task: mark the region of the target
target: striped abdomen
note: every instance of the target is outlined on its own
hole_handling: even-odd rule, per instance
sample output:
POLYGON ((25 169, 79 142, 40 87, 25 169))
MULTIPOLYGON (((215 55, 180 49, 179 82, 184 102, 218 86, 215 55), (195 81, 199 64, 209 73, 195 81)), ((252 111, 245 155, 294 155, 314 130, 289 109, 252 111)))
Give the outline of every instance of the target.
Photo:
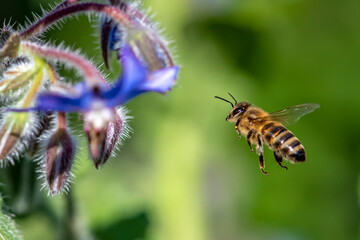
POLYGON ((293 162, 301 162, 305 161, 305 151, 303 146, 298 139, 295 137, 293 133, 288 130, 281 124, 276 122, 272 122, 265 124, 261 131, 265 142, 276 154, 284 158, 286 158, 293 162))

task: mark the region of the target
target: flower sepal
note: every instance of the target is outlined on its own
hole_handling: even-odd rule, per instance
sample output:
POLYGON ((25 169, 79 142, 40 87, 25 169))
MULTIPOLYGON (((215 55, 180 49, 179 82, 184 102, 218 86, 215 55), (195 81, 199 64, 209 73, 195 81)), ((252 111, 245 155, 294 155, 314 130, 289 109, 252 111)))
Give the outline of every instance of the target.
POLYGON ((49 190, 49 194, 53 196, 56 195, 65 190, 67 190, 69 179, 71 175, 71 169, 75 152, 75 143, 68 131, 64 128, 58 128, 50 137, 47 141, 45 149, 45 154, 44 158, 43 171, 45 175, 46 179, 45 185, 49 190))

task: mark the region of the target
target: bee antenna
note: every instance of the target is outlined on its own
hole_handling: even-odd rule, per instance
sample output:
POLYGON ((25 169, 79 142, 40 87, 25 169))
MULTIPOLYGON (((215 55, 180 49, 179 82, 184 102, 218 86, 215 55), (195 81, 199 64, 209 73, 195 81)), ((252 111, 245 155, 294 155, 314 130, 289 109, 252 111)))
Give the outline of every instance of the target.
POLYGON ((231 105, 234 109, 234 104, 228 100, 225 99, 217 96, 214 97, 217 98, 221 100, 225 101, 231 104, 231 105))
POLYGON ((237 101, 230 92, 228 94, 234 99, 235 103, 236 106, 237 102, 237 101))

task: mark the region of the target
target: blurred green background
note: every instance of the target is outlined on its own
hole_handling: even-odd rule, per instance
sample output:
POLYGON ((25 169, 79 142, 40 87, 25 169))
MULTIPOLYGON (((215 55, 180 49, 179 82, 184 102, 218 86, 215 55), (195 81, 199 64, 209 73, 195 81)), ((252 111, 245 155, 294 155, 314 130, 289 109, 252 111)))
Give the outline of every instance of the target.
MULTIPOLYGON (((174 48, 181 71, 177 86, 165 96, 150 94, 134 99, 127 106, 134 118, 130 123, 134 131, 131 138, 125 141, 119 153, 102 169, 96 170, 87 156, 83 138, 79 138, 81 155, 77 161, 74 172, 76 176, 69 195, 56 198, 47 197, 45 191, 40 191, 41 182, 34 171, 36 164, 24 161, 0 171, 1 190, 8 211, 14 214, 25 239, 68 239, 66 230, 71 225, 78 234, 77 239, 213 240, 258 239, 360 239, 359 224, 360 100, 359 92, 360 88, 360 0, 186 0, 180 1, 144 0, 144 5, 157 13, 155 18, 175 42, 174 48), (288 128, 301 140, 307 151, 307 163, 289 166, 288 172, 278 166, 271 151, 265 148, 266 169, 270 175, 265 177, 259 170, 257 155, 250 152, 245 139, 239 141, 233 125, 223 121, 230 110, 230 105, 214 98, 215 94, 226 98, 229 91, 240 101, 246 100, 270 112, 298 104, 312 102, 321 104, 320 108, 288 128)), ((85 16, 67 21, 61 30, 55 29, 47 33, 47 39, 79 48, 89 57, 101 62, 98 39, 93 37, 94 29, 85 16)), ((41 13, 40 4, 45 7, 54 1, 42 0, 2 0, 0 17, 24 24, 26 16, 32 19, 31 12, 41 13)))

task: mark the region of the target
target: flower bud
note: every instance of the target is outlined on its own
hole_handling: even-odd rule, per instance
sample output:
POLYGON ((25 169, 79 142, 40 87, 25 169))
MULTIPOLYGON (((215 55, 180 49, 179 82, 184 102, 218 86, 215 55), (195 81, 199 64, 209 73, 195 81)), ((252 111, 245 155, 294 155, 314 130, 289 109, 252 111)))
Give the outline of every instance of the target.
POLYGON ((8 159, 12 165, 14 163, 13 159, 18 157, 26 140, 30 135, 31 137, 32 130, 29 125, 35 125, 30 123, 30 113, 12 113, 7 114, 4 118, 0 128, 0 168, 6 165, 8 159))
POLYGON ((3 44, 1 44, 0 55, 0 59, 4 59, 2 58, 7 57, 13 58, 17 57, 18 51, 20 44, 20 38, 19 33, 16 32, 11 34, 10 32, 2 31, 1 34, 1 38, 3 38, 3 44), (6 36, 9 35, 8 37, 6 36))
POLYGON ((10 65, 15 64, 20 60, 24 58, 25 57, 17 57, 20 44, 20 38, 18 33, 14 33, 12 29, 8 26, 4 26, 0 31, 0 75, 3 75, 4 72, 10 65))
POLYGON ((171 65, 166 58, 167 50, 163 48, 163 47, 158 40, 159 36, 148 29, 133 28, 129 28, 127 32, 127 42, 132 50, 135 54, 137 58, 141 60, 141 61, 147 68, 151 72, 165 68, 171 65), (156 35, 156 38, 153 36, 156 35))
POLYGON ((3 94, 2 99, 10 97, 11 98, 15 98, 20 95, 22 95, 18 93, 22 93, 28 90, 29 86, 29 83, 33 80, 34 76, 37 72, 38 68, 35 66, 34 62, 30 62, 27 58, 15 58, 10 64, 4 71, 1 75, 0 82, 0 93, 3 94))
POLYGON ((85 114, 84 130, 88 138, 90 156, 94 162, 96 169, 99 165, 103 165, 108 159, 117 143, 122 130, 122 121, 118 113, 113 109, 106 108, 101 110, 102 114, 97 111, 91 111, 85 114))
POLYGON ((71 173, 70 172, 73 161, 75 151, 74 142, 67 130, 63 128, 59 128, 56 132, 54 132, 48 141, 46 147, 44 170, 46 175, 47 185, 49 189, 51 195, 55 195, 64 190, 69 179, 71 173))
POLYGON ((153 23, 150 18, 139 9, 139 5, 137 2, 127 3, 123 1, 115 0, 110 0, 110 4, 119 8, 133 19, 129 25, 119 25, 114 20, 105 18, 102 19, 101 28, 101 48, 103 57, 106 67, 109 67, 109 60, 112 50, 117 50, 118 54, 121 58, 122 48, 125 44, 129 46, 137 57, 147 69, 150 72, 156 71, 165 68, 174 66, 173 60, 169 50, 168 43, 161 35, 157 28, 157 24, 153 23))

